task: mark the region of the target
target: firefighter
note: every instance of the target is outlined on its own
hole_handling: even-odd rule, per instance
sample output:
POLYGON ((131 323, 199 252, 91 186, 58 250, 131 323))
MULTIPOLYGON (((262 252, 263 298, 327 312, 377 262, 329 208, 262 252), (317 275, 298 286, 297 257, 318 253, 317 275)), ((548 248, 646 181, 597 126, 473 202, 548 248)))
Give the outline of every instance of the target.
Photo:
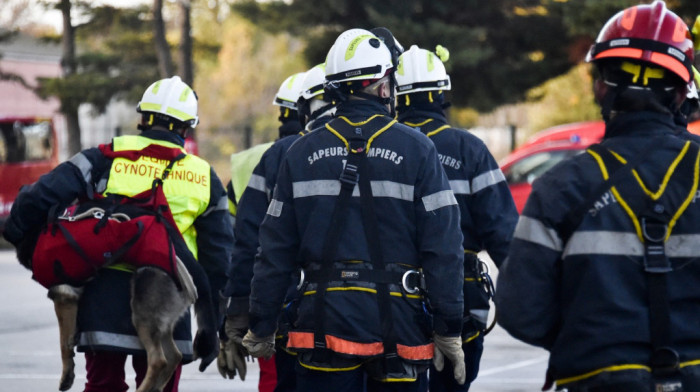
POLYGON ((324 93, 325 69, 325 64, 321 63, 308 70, 303 78, 302 89, 297 104, 299 111, 299 115, 300 121, 306 131, 309 132, 317 128, 322 127, 331 120, 336 111, 336 102, 331 99, 328 95, 324 93))
MULTIPOLYGON (((130 296, 130 279, 132 271, 127 264, 119 264, 102 269, 97 276, 86 284, 79 304, 76 337, 78 351, 85 352, 87 375, 85 391, 125 391, 128 387, 124 379, 124 368, 127 355, 131 354, 137 385, 143 380, 147 368, 146 356, 131 321, 130 296)), ((10 243, 18 244, 26 233, 43 224, 52 206, 58 206, 57 211, 61 211, 76 199, 83 199, 94 193, 132 196, 151 188, 154 172, 161 172, 169 162, 151 158, 145 153, 133 164, 148 166, 155 170, 124 170, 126 158, 109 159, 97 148, 89 148, 77 154, 42 177, 32 185, 23 189, 16 200, 3 234, 10 243)), ((196 258, 208 275, 212 298, 219 298, 219 292, 225 284, 225 272, 230 258, 233 236, 228 216, 225 189, 208 163, 194 155, 187 155, 176 164, 171 177, 164 181, 164 192, 178 228, 185 240, 187 249, 176 249, 180 255, 188 251, 196 258), (176 176, 177 171, 193 175, 176 176)), ((141 115, 140 134, 116 137, 110 143, 114 151, 134 150, 139 151, 151 145, 183 150, 186 132, 198 124, 196 94, 177 76, 154 82, 145 92, 136 109, 141 115)), ((173 336, 185 362, 191 362, 193 353, 189 312, 176 326, 173 336)), ((216 342, 210 350, 217 349, 216 335, 218 324, 205 331, 200 327, 196 344, 216 342)), ((164 391, 177 391, 181 368, 180 364, 164 391)))
MULTIPOLYGON (((264 153, 254 170, 250 181, 239 202, 238 224, 235 228, 236 244, 234 248, 231 266, 228 273, 229 279, 224 295, 232 296, 226 320, 226 332, 232 336, 231 342, 225 343, 222 347, 219 364, 222 375, 228 374, 231 379, 236 373, 236 363, 245 364, 242 360, 240 342, 248 328, 248 305, 254 260, 259 246, 258 237, 259 227, 264 217, 276 183, 279 165, 289 146, 302 135, 303 131, 296 134, 281 137, 264 153)), ((307 131, 316 125, 321 126, 330 120, 335 110, 335 104, 323 98, 323 83, 325 76, 323 64, 319 64, 308 71, 300 78, 299 95, 297 103, 299 122, 307 131)), ((292 289, 285 301, 285 311, 281 318, 276 342, 279 349, 274 357, 276 367, 277 383, 275 391, 295 391, 295 383, 294 369, 295 357, 284 350, 286 342, 286 331, 291 320, 294 316, 295 291, 296 281, 289 284, 292 289)))
MULTIPOLYGON (((258 248, 258 228, 263 219, 276 181, 277 169, 282 156, 303 130, 297 105, 297 101, 303 88, 305 73, 294 73, 283 81, 273 101, 273 105, 279 106, 280 114, 279 139, 274 142, 265 143, 231 156, 232 179, 228 186, 229 208, 235 222, 234 228, 235 242, 231 263, 227 273, 229 279, 223 295, 231 298, 227 312, 225 327, 227 338, 222 344, 217 364, 221 375, 225 378, 233 379, 237 373, 241 379, 245 379, 246 367, 244 358, 246 353, 241 345, 241 341, 248 327, 248 300, 255 256, 258 248)), ((259 392, 294 390, 293 360, 281 353, 273 358, 262 358, 258 360, 260 367, 259 392)))
POLYGON ((335 119, 296 141, 282 161, 274 195, 260 229, 261 257, 255 264, 250 299, 250 328, 242 343, 256 357, 273 355, 277 319, 291 273, 301 267, 303 272, 298 287, 301 298, 295 324, 289 334, 287 349, 297 354, 297 390, 308 391, 406 391, 418 390, 417 376, 426 369, 433 358, 440 369, 446 355, 455 367, 455 377, 463 384, 465 376, 461 341, 463 254, 458 207, 433 145, 427 137, 393 120, 393 73, 398 59, 393 38, 382 40, 365 29, 350 29, 339 36, 327 55, 324 93, 339 102, 335 119))
POLYGON ((583 153, 559 164, 534 182, 533 189, 518 223, 508 255, 500 269, 496 297, 500 324, 514 337, 550 351, 548 384, 555 380, 558 389, 575 392, 614 391, 699 391, 700 383, 700 329, 696 328, 700 302, 700 206, 697 202, 699 145, 674 136, 674 115, 686 96, 686 87, 692 77, 693 45, 686 24, 660 0, 648 5, 638 5, 619 12, 605 24, 587 57, 596 69, 594 88, 606 125, 604 140, 583 153))
POLYGON ((413 46, 401 55, 396 75, 398 88, 397 107, 399 121, 416 129, 429 137, 435 145, 441 162, 460 207, 464 253, 464 283, 463 287, 465 302, 462 335, 468 381, 463 385, 457 385, 448 366, 441 373, 432 368, 429 377, 430 391, 467 391, 478 372, 489 309, 490 278, 486 275, 485 264, 477 258, 477 253, 485 249, 498 267, 505 259, 518 216, 512 197, 504 176, 494 158, 481 140, 465 130, 451 127, 447 122, 444 109, 450 105, 446 102, 445 92, 451 89, 450 79, 443 63, 450 55, 444 47, 438 46, 435 53, 413 46))

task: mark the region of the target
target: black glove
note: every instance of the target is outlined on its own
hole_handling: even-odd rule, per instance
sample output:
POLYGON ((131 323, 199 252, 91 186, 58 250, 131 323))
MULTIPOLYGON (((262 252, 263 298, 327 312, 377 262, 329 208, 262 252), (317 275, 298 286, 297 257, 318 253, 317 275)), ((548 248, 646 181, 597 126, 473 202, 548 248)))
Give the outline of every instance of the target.
POLYGON ((193 344, 193 347, 195 360, 201 358, 199 369, 201 373, 217 358, 219 351, 219 340, 217 335, 217 331, 206 329, 199 329, 196 334, 193 344))

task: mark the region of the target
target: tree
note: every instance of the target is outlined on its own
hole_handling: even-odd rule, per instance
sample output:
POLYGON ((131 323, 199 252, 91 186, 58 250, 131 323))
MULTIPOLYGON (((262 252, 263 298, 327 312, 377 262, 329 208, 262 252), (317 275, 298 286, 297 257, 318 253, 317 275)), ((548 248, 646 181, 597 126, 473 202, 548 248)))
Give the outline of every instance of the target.
POLYGON ((166 30, 162 12, 163 4, 163 0, 154 0, 153 5, 153 18, 154 40, 155 49, 158 60, 158 66, 161 78, 167 78, 173 75, 174 71, 174 67, 169 45, 166 38, 166 30))
POLYGON ((180 0, 180 31, 179 70, 183 81, 192 87, 194 80, 194 70, 192 54, 193 50, 193 40, 191 34, 191 0, 180 0))
POLYGON ((64 72, 61 78, 39 78, 38 94, 43 97, 54 96, 59 99, 62 113, 66 114, 68 129, 68 153, 73 154, 81 150, 80 135, 77 113, 81 104, 89 104, 98 112, 102 113, 113 99, 123 99, 133 102, 138 101, 146 87, 154 80, 158 79, 157 60, 152 50, 153 34, 151 30, 151 21, 143 16, 151 14, 147 8, 122 9, 105 6, 92 8, 87 4, 79 2, 72 4, 70 0, 61 0, 64 14, 64 32, 61 40, 65 43, 62 64, 64 72), (71 5, 77 5, 86 22, 77 26, 72 26, 71 13, 71 5), (76 55, 76 45, 80 48, 76 55))
MULTIPOLYGON (((69 80, 76 74, 75 33, 71 18, 71 0, 61 0, 57 7, 61 10, 63 23, 62 46, 62 53, 61 66, 64 79, 69 80)), ((67 128, 68 142, 67 146, 69 155, 73 155, 77 153, 81 150, 81 133, 78 114, 78 109, 81 102, 69 99, 61 99, 61 112, 65 115, 67 128)))
MULTIPOLYGON (((321 62, 337 35, 348 28, 388 27, 406 48, 413 44, 432 50, 438 43, 450 49, 451 58, 446 65, 453 81, 452 99, 456 105, 473 107, 485 111, 500 105, 524 100, 528 89, 566 72, 581 61, 605 21, 616 12, 633 4, 638 4, 638 0, 442 0, 278 0, 268 1, 242 0, 233 4, 234 9, 255 23, 273 31, 288 31, 308 41, 305 56, 310 63, 321 62)), ((681 8, 688 20, 700 11, 700 2, 686 0, 681 8)), ((681 0, 669 1, 669 6, 680 5, 681 0)))

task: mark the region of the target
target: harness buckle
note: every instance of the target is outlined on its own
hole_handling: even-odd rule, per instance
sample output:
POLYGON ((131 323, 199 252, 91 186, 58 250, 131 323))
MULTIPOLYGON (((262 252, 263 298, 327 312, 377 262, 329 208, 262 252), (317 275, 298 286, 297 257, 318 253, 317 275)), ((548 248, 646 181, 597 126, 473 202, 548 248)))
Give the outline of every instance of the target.
POLYGON ((409 294, 415 294, 420 293, 421 290, 420 283, 423 277, 422 273, 417 270, 407 270, 402 277, 402 286, 404 290, 409 294), (414 274, 417 275, 418 281, 413 287, 409 287, 409 277, 414 274))
POLYGON ((643 216, 640 223, 644 240, 644 267, 646 272, 655 274, 672 272, 672 267, 665 253, 665 246, 664 242, 668 232, 668 224, 654 219, 649 219, 643 216))

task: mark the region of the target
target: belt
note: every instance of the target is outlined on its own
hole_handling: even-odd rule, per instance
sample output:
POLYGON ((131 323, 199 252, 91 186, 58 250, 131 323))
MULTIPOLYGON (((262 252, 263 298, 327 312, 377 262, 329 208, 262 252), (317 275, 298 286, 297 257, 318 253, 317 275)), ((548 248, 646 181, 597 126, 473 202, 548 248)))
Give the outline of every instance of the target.
POLYGON ((393 271, 361 269, 339 268, 329 268, 321 270, 301 270, 301 275, 299 283, 297 287, 298 291, 306 283, 314 283, 338 281, 345 282, 364 282, 400 285, 408 294, 415 294, 420 292, 425 288, 424 276, 419 270, 393 271))

